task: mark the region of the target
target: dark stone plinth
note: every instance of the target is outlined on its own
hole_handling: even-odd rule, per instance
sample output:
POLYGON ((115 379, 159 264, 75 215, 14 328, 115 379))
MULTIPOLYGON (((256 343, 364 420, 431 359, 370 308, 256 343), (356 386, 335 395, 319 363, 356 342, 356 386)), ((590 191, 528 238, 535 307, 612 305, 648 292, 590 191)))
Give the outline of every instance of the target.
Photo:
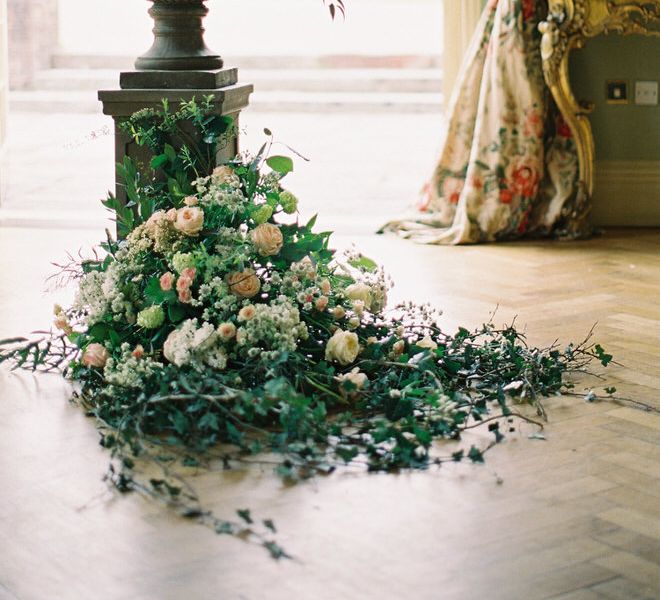
POLYGON ((238 83, 238 70, 234 68, 220 70, 204 71, 178 71, 158 70, 121 72, 120 77, 120 88, 125 89, 185 89, 212 90, 229 86, 238 83))
MULTIPOLYGON (((194 98, 200 100, 204 97, 213 96, 213 114, 232 117, 236 126, 238 126, 240 111, 248 106, 249 97, 253 90, 253 86, 249 84, 234 84, 214 89, 124 89, 99 91, 98 96, 103 104, 103 113, 113 117, 115 124, 115 161, 120 164, 126 155, 140 163, 148 165, 149 157, 145 148, 139 146, 117 126, 121 121, 138 111, 147 108, 159 109, 164 99, 168 101, 171 111, 177 111, 182 101, 188 101, 194 98)), ((235 157, 239 150, 238 143, 238 136, 234 136, 229 143, 218 149, 215 160, 216 164, 221 164, 235 157)), ((116 174, 116 195, 119 200, 125 202, 126 198, 124 187, 116 174)), ((236 69, 227 69, 224 73, 235 76, 236 69)))

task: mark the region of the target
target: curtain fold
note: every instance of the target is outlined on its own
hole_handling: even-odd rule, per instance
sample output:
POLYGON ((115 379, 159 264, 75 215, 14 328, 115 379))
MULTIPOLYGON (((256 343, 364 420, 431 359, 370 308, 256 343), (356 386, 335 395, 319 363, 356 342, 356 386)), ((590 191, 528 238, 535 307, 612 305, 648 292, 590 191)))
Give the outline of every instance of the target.
POLYGON ((440 158, 430 180, 425 186, 417 213, 410 218, 389 223, 383 228, 422 243, 453 244, 485 242, 517 238, 527 235, 548 236, 563 228, 563 209, 574 197, 578 170, 577 155, 570 131, 556 109, 543 80, 538 23, 547 12, 546 3, 533 0, 492 0, 484 10, 465 56, 449 105, 447 129, 440 158))

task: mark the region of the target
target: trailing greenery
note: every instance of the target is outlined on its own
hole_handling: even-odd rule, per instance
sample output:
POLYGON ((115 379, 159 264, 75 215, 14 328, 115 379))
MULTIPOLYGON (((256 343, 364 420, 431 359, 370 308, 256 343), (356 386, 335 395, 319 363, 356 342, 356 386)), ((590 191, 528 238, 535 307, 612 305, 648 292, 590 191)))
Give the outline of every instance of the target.
POLYGON ((76 399, 96 419, 113 460, 107 477, 120 491, 137 490, 163 500, 184 515, 224 533, 257 539, 277 558, 286 554, 271 538, 276 526, 266 519, 258 528, 248 510, 239 510, 237 522, 221 520, 202 508, 193 490, 173 465, 203 466, 214 460, 226 465, 276 459, 275 469, 287 482, 330 472, 342 465, 362 465, 372 471, 423 469, 449 461, 483 462, 485 451, 502 440, 518 419, 541 423, 523 414, 516 405, 527 401, 543 416, 541 398, 571 389, 564 376, 596 359, 605 366, 613 357, 588 341, 566 347, 532 348, 513 325, 499 328, 489 322, 473 332, 463 328, 451 335, 438 328, 438 314, 430 306, 407 303, 387 309, 388 277, 372 260, 354 251, 339 255, 330 248, 330 232, 316 232, 314 220, 299 222, 298 199, 280 183, 295 168, 291 157, 273 154, 272 133, 255 156, 241 156, 216 168, 215 155, 236 133, 230 119, 212 114, 212 98, 184 103, 174 112, 165 102, 160 110, 141 110, 121 125, 151 156, 147 165, 126 158, 119 167, 128 200, 124 205, 111 195, 104 203, 117 221, 118 240, 108 233, 95 258, 62 266, 64 279, 77 279, 78 293, 72 308, 55 307, 55 330, 35 340, 17 338, 0 342, 0 360, 23 368, 64 371, 78 385, 76 399), (437 440, 460 440, 462 433, 481 424, 493 433, 492 443, 484 448, 470 446, 444 454, 437 440), (158 464, 161 476, 148 475, 143 463, 158 464))

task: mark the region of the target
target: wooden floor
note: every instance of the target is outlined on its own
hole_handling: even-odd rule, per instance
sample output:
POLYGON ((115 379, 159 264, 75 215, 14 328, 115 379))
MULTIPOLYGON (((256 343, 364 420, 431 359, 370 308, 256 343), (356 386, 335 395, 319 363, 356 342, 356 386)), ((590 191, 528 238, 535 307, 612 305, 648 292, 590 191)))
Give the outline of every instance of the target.
MULTIPOLYGON (((396 600, 533 600, 660 599, 660 415, 613 403, 589 404, 578 398, 553 398, 546 403, 550 419, 545 441, 529 439, 526 425, 490 453, 485 466, 456 465, 424 473, 393 475, 342 473, 287 489, 267 469, 198 476, 196 484, 206 500, 221 516, 249 506, 258 518, 273 517, 280 531, 278 539, 297 559, 275 563, 261 549, 181 521, 141 497, 114 497, 100 480, 107 462, 92 422, 67 403, 67 387, 58 379, 0 373, 0 600, 43 600, 47 599, 396 600)), ((397 283, 394 299, 429 300, 445 309, 444 326, 478 326, 499 305, 495 321, 509 321, 515 316, 534 344, 580 340, 597 321, 596 339, 625 366, 605 370, 606 381, 581 381, 579 387, 614 385, 622 396, 660 406, 660 231, 611 231, 599 239, 579 243, 526 243, 456 248, 420 247, 393 238, 369 237, 356 242, 387 267, 397 283)), ((36 294, 54 249, 96 238, 95 231, 52 232, 0 228, 0 336, 43 325, 52 299, 36 294)))

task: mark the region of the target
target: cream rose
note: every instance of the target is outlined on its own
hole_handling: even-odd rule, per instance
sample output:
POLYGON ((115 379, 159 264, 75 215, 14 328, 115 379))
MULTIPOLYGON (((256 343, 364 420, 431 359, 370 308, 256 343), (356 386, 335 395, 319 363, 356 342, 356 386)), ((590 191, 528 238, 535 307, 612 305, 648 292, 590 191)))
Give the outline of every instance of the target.
POLYGON ((333 315, 335 319, 339 320, 344 318, 346 314, 346 313, 345 309, 341 306, 336 306, 333 310, 333 315))
POLYGON ((361 283, 355 283, 348 286, 345 291, 347 297, 354 301, 362 301, 364 304, 364 308, 371 311, 371 288, 367 284, 361 283))
POLYGON ((283 245, 283 236, 279 227, 269 223, 263 223, 254 229, 251 234, 252 240, 259 253, 263 256, 274 256, 278 254, 283 245))
POLYGON ((240 180, 233 168, 227 165, 221 165, 223 166, 216 167, 213 172, 211 178, 213 185, 228 185, 234 187, 240 187, 240 180))
POLYGON ((98 343, 89 344, 83 353, 81 361, 85 366, 90 367, 103 368, 109 358, 109 353, 103 345, 98 343))
POLYGON ((405 348, 405 342, 404 340, 400 340, 396 342, 395 342, 392 347, 392 351, 393 355, 398 356, 402 354, 405 348))
POLYGON ((258 294, 261 288, 261 284, 253 269, 246 269, 241 272, 235 272, 228 275, 227 282, 230 288, 231 292, 237 296, 245 298, 251 298, 258 294))
POLYGON ((337 330, 327 343, 325 356, 326 360, 337 362, 345 366, 350 364, 355 361, 360 351, 359 340, 357 334, 347 331, 337 330))
POLYGON ((190 236, 197 235, 202 230, 204 222, 204 214, 203 210, 195 207, 185 207, 178 210, 174 225, 176 229, 185 235, 190 236))
POLYGON ((185 205, 189 207, 198 205, 198 201, 197 197, 193 196, 186 196, 183 201, 185 205))
POLYGON ((438 345, 435 341, 433 341, 431 337, 427 335, 422 339, 415 343, 417 347, 426 349, 433 350, 437 349, 438 345))
POLYGON ((368 380, 368 376, 364 373, 360 372, 359 368, 355 367, 350 373, 343 374, 336 377, 339 382, 342 383, 347 381, 355 385, 358 390, 362 389, 366 384, 368 380))

